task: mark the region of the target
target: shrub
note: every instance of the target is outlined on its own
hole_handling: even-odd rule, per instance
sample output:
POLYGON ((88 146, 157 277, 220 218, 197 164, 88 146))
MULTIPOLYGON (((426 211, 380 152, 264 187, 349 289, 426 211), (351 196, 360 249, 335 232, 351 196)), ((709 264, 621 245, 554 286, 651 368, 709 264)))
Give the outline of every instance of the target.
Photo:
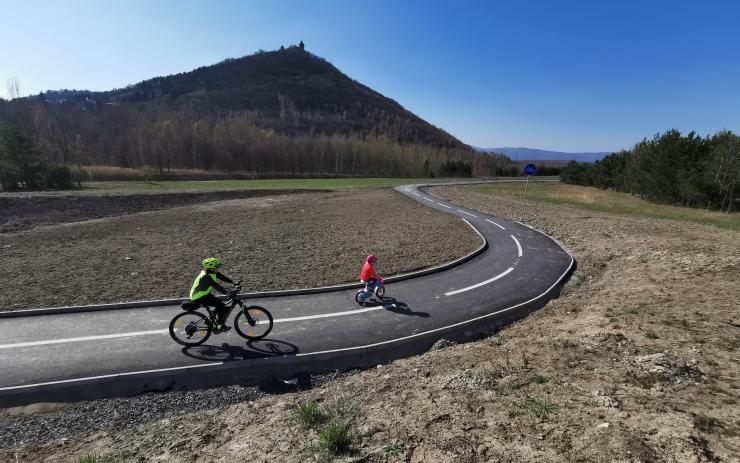
POLYGON ((60 165, 58 166, 52 166, 46 170, 46 184, 47 188, 56 189, 71 189, 73 185, 73 176, 71 170, 66 165, 60 165))

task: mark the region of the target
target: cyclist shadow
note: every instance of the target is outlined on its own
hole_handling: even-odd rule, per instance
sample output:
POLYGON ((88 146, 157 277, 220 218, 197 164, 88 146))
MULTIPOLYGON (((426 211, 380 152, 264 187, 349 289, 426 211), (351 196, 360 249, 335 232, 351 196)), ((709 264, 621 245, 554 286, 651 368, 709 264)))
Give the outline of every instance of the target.
POLYGON ((383 297, 379 298, 383 308, 389 311, 400 314, 404 315, 417 316, 423 318, 429 318, 430 314, 426 312, 415 312, 411 310, 409 306, 405 302, 399 301, 394 298, 390 297, 383 297))
POLYGON ((200 360, 219 361, 227 362, 280 356, 295 355, 300 352, 298 347, 288 342, 269 339, 254 341, 248 341, 245 347, 237 345, 232 345, 225 342, 218 346, 216 345, 205 344, 193 347, 184 347, 182 350, 183 354, 189 357, 200 360))

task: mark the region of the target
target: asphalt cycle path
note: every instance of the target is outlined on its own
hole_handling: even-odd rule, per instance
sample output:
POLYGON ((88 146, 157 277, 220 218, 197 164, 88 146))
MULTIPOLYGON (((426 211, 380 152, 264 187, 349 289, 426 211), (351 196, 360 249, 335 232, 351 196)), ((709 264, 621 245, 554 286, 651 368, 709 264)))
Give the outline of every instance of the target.
POLYGON ((275 325, 266 339, 249 343, 232 331, 210 337, 201 347, 185 348, 175 343, 168 334, 169 321, 181 310, 177 302, 170 305, 0 318, 0 332, 4 333, 0 346, 0 406, 53 401, 78 400, 175 388, 256 382, 269 377, 282 377, 369 366, 424 352, 440 338, 462 341, 479 338, 537 309, 559 294, 560 287, 575 266, 575 260, 564 248, 548 236, 521 223, 490 216, 446 202, 412 186, 396 187, 397 191, 428 206, 464 219, 481 237, 481 249, 454 267, 386 283, 386 297, 359 306, 355 301, 356 285, 305 294, 273 295, 267 293, 247 295, 246 305, 262 305, 273 314, 275 325))

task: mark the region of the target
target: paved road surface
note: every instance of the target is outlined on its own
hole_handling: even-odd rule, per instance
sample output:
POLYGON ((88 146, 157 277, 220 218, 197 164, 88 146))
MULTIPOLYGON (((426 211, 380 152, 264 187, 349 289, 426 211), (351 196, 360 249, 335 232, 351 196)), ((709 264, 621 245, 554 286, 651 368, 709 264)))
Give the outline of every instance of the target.
POLYGON ((181 310, 175 305, 0 319, 0 332, 4 333, 0 347, 0 406, 42 401, 73 400, 164 389, 257 381, 268 376, 281 376, 366 366, 425 351, 439 338, 463 340, 483 335, 538 308, 558 294, 559 286, 575 265, 573 258, 551 238, 522 224, 481 214, 440 200, 408 185, 396 190, 428 206, 463 218, 487 240, 488 246, 482 253, 451 269, 386 285, 386 297, 382 303, 360 306, 354 301, 355 289, 277 297, 261 297, 252 302, 268 307, 276 321, 269 338, 250 344, 233 332, 213 336, 202 346, 186 349, 173 342, 166 332, 170 319, 181 310))

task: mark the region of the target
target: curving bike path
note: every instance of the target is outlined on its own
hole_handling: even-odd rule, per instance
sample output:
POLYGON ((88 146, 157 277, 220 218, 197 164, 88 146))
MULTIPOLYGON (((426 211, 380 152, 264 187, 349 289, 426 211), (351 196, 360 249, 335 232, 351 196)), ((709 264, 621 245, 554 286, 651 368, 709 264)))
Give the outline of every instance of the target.
POLYGON ((186 349, 173 342, 166 331, 171 318, 180 311, 178 300, 43 310, 0 314, 0 330, 4 335, 0 350, 0 407, 42 402, 79 400, 185 387, 199 387, 228 384, 253 384, 270 377, 284 377, 369 366, 422 353, 442 338, 458 341, 480 338, 541 307, 557 295, 576 264, 574 258, 552 238, 521 223, 488 216, 432 196, 413 185, 399 186, 395 190, 428 206, 464 219, 481 235, 481 249, 457 262, 438 268, 386 280, 386 296, 381 303, 358 306, 354 300, 358 285, 246 295, 247 302, 262 305, 271 310, 276 322, 268 338, 250 344, 233 332, 213 336, 202 346, 186 349))

